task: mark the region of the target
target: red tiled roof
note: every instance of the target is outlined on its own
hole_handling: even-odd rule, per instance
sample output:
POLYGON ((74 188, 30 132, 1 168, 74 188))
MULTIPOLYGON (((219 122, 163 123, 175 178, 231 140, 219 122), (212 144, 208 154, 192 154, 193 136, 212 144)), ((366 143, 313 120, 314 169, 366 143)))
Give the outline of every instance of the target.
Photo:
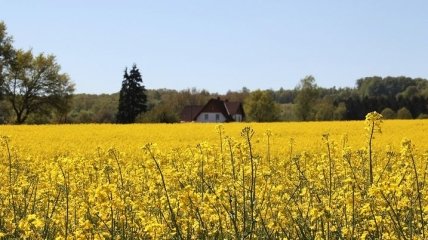
POLYGON ((223 114, 225 118, 229 121, 230 115, 225 105, 224 101, 223 101, 219 99, 210 99, 206 105, 202 108, 201 112, 219 112, 223 114))
POLYGON ((181 113, 181 121, 187 122, 196 121, 197 117, 203 112, 222 113, 226 119, 226 121, 234 121, 231 115, 238 114, 242 114, 243 118, 245 116, 241 102, 232 102, 220 100, 219 98, 215 99, 214 98, 209 100, 205 106, 196 106, 194 105, 190 106, 186 106, 181 113))
POLYGON ((225 101, 225 104, 231 115, 238 114, 243 114, 243 110, 242 105, 240 102, 231 102, 225 101))
POLYGON ((185 106, 180 116, 182 121, 188 122, 195 121, 200 112, 204 106, 196 105, 191 105, 189 106, 185 106))

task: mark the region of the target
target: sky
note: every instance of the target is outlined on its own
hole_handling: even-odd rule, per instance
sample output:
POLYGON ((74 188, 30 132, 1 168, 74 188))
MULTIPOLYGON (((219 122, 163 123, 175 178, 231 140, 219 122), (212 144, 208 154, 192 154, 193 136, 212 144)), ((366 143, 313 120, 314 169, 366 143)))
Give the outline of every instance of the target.
POLYGON ((55 55, 63 73, 67 73, 75 84, 77 93, 113 93, 119 91, 125 68, 131 68, 135 62, 143 77, 144 86, 149 89, 166 88, 180 90, 191 88, 205 89, 211 92, 225 93, 229 90, 238 91, 245 87, 251 90, 262 89, 294 89, 305 76, 312 75, 320 87, 354 87, 357 79, 370 76, 402 76, 428 78, 428 0, 332 0, 328 1, 312 0, 293 1, 289 0, 151 0, 61 0, 0 0, 0 20, 5 22, 9 36, 13 36, 15 48, 32 49, 34 54, 43 53, 55 55))

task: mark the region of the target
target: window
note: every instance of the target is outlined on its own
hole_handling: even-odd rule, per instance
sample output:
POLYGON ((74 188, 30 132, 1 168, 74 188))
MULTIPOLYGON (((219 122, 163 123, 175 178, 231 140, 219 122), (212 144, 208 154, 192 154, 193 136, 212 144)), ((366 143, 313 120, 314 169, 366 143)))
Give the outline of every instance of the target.
POLYGON ((218 114, 216 114, 216 121, 219 121, 220 119, 220 115, 218 114))
POLYGON ((208 116, 209 118, 208 114, 204 114, 204 120, 208 120, 208 116))

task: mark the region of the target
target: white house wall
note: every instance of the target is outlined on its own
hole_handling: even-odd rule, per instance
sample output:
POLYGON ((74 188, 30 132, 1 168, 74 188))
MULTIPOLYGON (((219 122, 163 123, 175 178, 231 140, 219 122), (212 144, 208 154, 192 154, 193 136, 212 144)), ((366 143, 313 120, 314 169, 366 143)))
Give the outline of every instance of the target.
POLYGON ((235 121, 240 122, 242 122, 243 118, 241 114, 234 114, 232 117, 235 121))
POLYGON ((203 112, 201 113, 200 113, 196 120, 198 122, 225 122, 226 120, 225 116, 221 113, 220 112, 216 113, 208 112, 203 112), (218 115, 218 120, 217 118, 218 115))

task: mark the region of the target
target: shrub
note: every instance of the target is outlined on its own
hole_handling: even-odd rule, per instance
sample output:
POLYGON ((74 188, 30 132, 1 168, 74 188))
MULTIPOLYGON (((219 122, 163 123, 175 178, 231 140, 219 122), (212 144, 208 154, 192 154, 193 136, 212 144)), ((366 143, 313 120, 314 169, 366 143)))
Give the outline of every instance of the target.
POLYGON ((421 113, 418 117, 418 119, 428 119, 428 114, 424 113, 421 113))
POLYGON ((407 108, 403 107, 401 108, 397 111, 397 119, 413 119, 413 117, 409 110, 407 108))
POLYGON ((397 114, 390 108, 386 108, 382 110, 381 114, 384 118, 385 119, 395 119, 397 114))

